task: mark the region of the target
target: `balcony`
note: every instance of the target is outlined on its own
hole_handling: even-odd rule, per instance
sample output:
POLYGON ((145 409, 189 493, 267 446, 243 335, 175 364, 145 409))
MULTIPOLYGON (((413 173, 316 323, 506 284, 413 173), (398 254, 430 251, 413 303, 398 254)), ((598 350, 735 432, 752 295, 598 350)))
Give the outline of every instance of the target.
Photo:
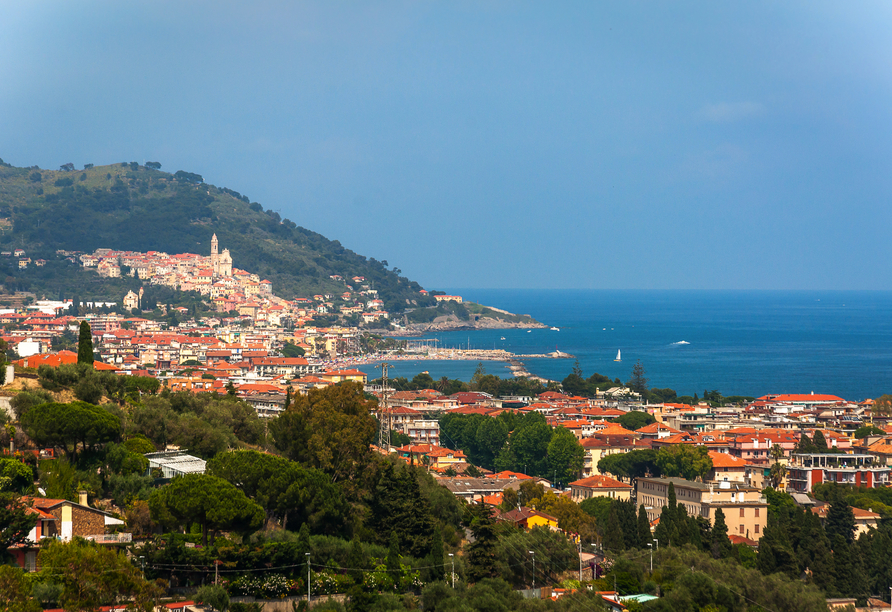
POLYGON ((132 533, 118 533, 116 534, 106 534, 90 535, 84 536, 84 539, 93 541, 99 544, 107 544, 132 543, 132 533))

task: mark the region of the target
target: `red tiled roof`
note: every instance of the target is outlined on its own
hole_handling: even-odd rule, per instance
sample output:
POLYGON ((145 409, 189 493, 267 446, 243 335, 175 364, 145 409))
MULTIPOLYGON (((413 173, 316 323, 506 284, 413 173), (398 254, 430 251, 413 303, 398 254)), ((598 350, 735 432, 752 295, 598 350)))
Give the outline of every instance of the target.
POLYGON ((632 489, 631 485, 622 482, 604 475, 594 475, 587 478, 581 479, 570 483, 570 486, 601 489, 605 488, 609 488, 613 489, 617 488, 626 489, 632 489))

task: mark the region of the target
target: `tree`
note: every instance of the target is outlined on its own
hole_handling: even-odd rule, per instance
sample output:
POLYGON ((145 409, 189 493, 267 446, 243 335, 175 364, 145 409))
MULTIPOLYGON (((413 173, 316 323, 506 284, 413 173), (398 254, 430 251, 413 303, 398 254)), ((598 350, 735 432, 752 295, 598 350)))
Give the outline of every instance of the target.
POLYGON ((645 376, 645 370, 639 359, 633 367, 630 378, 626 385, 628 387, 639 394, 644 395, 647 393, 647 388, 648 380, 645 376))
POLYGON ((712 530, 712 538, 711 551, 714 558, 718 559, 727 558, 731 550, 731 543, 728 537, 728 530, 724 514, 721 508, 717 508, 715 514, 715 518, 712 530))
POLYGON ((0 599, 3 603, 3 610, 7 612, 41 612, 43 609, 37 599, 31 597, 31 585, 25 576, 25 572, 20 568, 7 565, 0 565, 0 599))
POLYGON ((872 412, 877 415, 888 415, 892 414, 892 394, 884 394, 875 400, 872 412))
POLYGON ((92 336, 90 325, 86 321, 82 321, 80 325, 78 344, 78 356, 77 363, 84 363, 90 365, 94 363, 92 336))
POLYGON ((37 515, 31 514, 19 496, 12 492, 0 493, 0 557, 4 556, 9 548, 26 541, 31 529, 36 525, 37 515))
POLYGON ((474 453, 472 460, 482 466, 488 469, 493 469, 496 456, 505 444, 509 437, 509 432, 507 427, 502 420, 488 417, 483 417, 478 426, 475 435, 474 440, 477 453, 474 453))
POLYGON ((656 463, 663 475, 667 477, 678 477, 690 480, 700 479, 710 471, 713 466, 706 447, 680 444, 660 448, 657 454, 656 463))
POLYGON ((656 422, 654 416, 644 411, 632 410, 616 419, 615 421, 628 430, 635 431, 641 428, 656 422))
MULTIPOLYGON (((548 447, 553 433, 551 428, 542 417, 541 421, 534 420, 533 424, 523 424, 514 431, 510 438, 510 446, 516 459, 518 467, 523 466, 526 474, 533 476, 547 477, 548 471, 548 447)), ((541 418, 541 414, 536 413, 541 418)))
POLYGON ((547 446, 548 469, 557 481, 565 483, 573 479, 582 469, 585 452, 574 434, 563 427, 556 427, 547 446))
POLYGON ((204 585, 197 590, 195 598, 196 603, 209 605, 214 610, 225 612, 230 609, 230 597, 226 590, 223 586, 213 585, 204 585))
POLYGON ((397 464, 388 460, 382 464, 372 491, 369 503, 370 516, 368 520, 368 526, 382 545, 389 543, 391 533, 397 533, 401 550, 414 557, 422 558, 430 552, 435 521, 429 502, 422 494, 418 479, 417 468, 397 464))
POLYGON ((650 523, 645 510, 645 505, 639 506, 638 521, 638 538, 642 547, 644 547, 654 539, 650 528, 650 523))
MULTIPOLYGON (((34 476, 31 468, 18 460, 10 458, 4 458, 0 457, 0 483, 4 477, 9 480, 6 488, 23 494, 33 484, 34 476)), ((5 488, 0 485, 0 492, 5 488)))
POLYGON ((268 518, 273 517, 279 518, 283 527, 295 529, 300 525, 308 522, 314 533, 340 534, 345 528, 343 518, 347 511, 346 502, 341 491, 324 472, 303 466, 284 458, 251 450, 237 450, 217 454, 207 465, 207 474, 221 477, 238 487, 242 492, 264 508, 268 518))
POLYGON ((832 543, 834 536, 838 536, 848 543, 852 543, 854 540, 855 529, 856 525, 853 511, 847 502, 843 498, 831 503, 827 516, 825 530, 832 543))
POLYGON ((233 485, 219 477, 202 474, 189 474, 185 476, 175 478, 166 486, 156 491, 149 500, 153 520, 161 523, 181 525, 195 523, 201 525, 203 546, 207 546, 209 531, 229 530, 247 534, 257 530, 263 523, 264 515, 262 507, 252 501, 233 485))
POLYGON ((830 450, 822 431, 820 430, 816 430, 812 441, 815 448, 815 453, 826 453, 830 450))
POLYGON ((868 436, 875 435, 886 435, 883 430, 873 425, 867 424, 869 425, 864 425, 856 430, 854 433, 854 437, 857 439, 862 439, 868 436))
POLYGON ((786 476, 787 472, 786 466, 780 462, 784 455, 783 448, 776 444, 775 443, 770 450, 770 455, 774 462, 770 470, 770 478, 771 486, 775 489, 779 489, 786 476))
POLYGON ((474 537, 474 541, 468 546, 467 558, 467 566, 468 580, 474 582, 497 576, 496 559, 496 547, 498 540, 496 532, 496 524, 490 508, 482 503, 469 505, 466 513, 465 524, 470 530, 474 537))
POLYGON ((160 585, 145 581, 137 567, 127 559, 126 554, 79 538, 67 543, 51 540, 41 548, 38 558, 42 570, 53 577, 53 581, 63 586, 59 601, 66 611, 97 611, 101 605, 113 604, 120 595, 133 597, 136 609, 144 611, 153 610, 162 593, 160 585))
POLYGON ((35 406, 27 410, 20 419, 21 426, 34 443, 43 447, 63 448, 69 455, 76 455, 78 446, 87 449, 119 439, 121 432, 121 419, 104 408, 79 401, 75 401, 66 404, 54 402, 35 406))
POLYGON ((818 452, 815 446, 812 441, 805 432, 803 432, 798 443, 797 442, 796 451, 798 453, 813 453, 818 452))
POLYGON ((148 161, 145 163, 145 167, 149 169, 159 170, 162 166, 162 164, 158 162, 152 161, 148 161))
POLYGON ((376 433, 375 420, 370 411, 376 406, 364 397, 362 385, 350 382, 319 389, 311 390, 308 395, 297 395, 291 407, 269 423, 269 430, 276 446, 289 458, 322 470, 330 476, 333 482, 345 481, 350 486, 369 461, 371 443, 376 433))

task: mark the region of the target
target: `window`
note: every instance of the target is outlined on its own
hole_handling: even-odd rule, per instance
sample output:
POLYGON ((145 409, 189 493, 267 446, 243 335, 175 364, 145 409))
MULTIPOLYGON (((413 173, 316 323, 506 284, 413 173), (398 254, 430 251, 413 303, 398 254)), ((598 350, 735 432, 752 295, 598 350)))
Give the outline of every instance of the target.
POLYGON ((760 515, 760 510, 758 507, 754 509, 755 513, 755 516, 757 519, 760 515))
POLYGON ((739 532, 740 534, 744 534, 744 526, 745 525, 741 524, 739 526, 739 532))
POLYGON ((760 533, 760 527, 757 523, 754 528, 755 535, 760 533))
POLYGON ((738 515, 742 518, 745 517, 745 508, 741 507, 740 510, 740 514, 738 515))

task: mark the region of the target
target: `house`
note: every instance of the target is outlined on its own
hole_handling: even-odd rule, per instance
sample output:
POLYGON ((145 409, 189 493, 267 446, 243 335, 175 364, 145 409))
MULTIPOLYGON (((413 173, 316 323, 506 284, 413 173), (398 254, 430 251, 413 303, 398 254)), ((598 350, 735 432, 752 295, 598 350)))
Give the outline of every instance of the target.
POLYGON ((323 379, 332 383, 335 383, 347 381, 358 382, 364 385, 367 383, 367 375, 361 371, 353 369, 354 370, 335 370, 322 372, 318 375, 323 379))
POLYGON ((49 537, 69 541, 76 536, 95 541, 101 544, 126 543, 132 541, 132 535, 128 533, 109 534, 107 529, 123 526, 124 522, 109 513, 87 506, 87 492, 80 491, 78 502, 62 499, 55 499, 32 497, 22 497, 23 502, 29 507, 29 513, 37 515, 38 519, 35 526, 29 534, 28 543, 13 548, 9 550, 18 565, 29 572, 38 571, 37 562, 37 554, 41 540, 49 537))
MULTIPOLYGON (((854 537, 857 539, 861 534, 869 532, 870 529, 877 529, 880 515, 871 511, 855 507, 850 507, 855 519, 855 532, 854 537)), ((826 522, 827 516, 830 509, 830 504, 822 503, 811 508, 811 512, 817 515, 821 520, 822 525, 826 522)))
POLYGON ((646 477, 637 479, 637 506, 644 507, 650 522, 660 517, 663 507, 668 505, 668 492, 670 483, 674 487, 677 503, 684 506, 689 515, 695 517, 701 516, 714 523, 717 510, 721 509, 724 515, 729 535, 736 534, 758 541, 767 522, 768 503, 759 489, 729 482, 711 483, 694 482, 679 478, 658 478, 646 477))
POLYGON ((545 527, 554 530, 558 530, 558 519, 552 516, 528 507, 521 507, 500 514, 496 517, 498 521, 503 521, 512 523, 517 527, 529 530, 535 527, 545 527))
POLYGON ((723 453, 714 451, 708 451, 708 456, 712 461, 713 467, 708 473, 705 479, 708 481, 729 481, 742 483, 746 482, 747 468, 747 462, 740 458, 732 456, 727 453, 723 453))
POLYGON ((596 475, 581 479, 570 483, 571 493, 571 499, 578 503, 587 499, 595 497, 607 497, 624 501, 628 501, 631 496, 632 485, 621 482, 613 478, 602 475, 596 475))
POLYGON ((862 454, 815 453, 809 454, 794 453, 788 468, 787 492, 809 493, 814 485, 824 482, 830 482, 870 488, 884 487, 890 484, 890 474, 892 468, 880 464, 875 455, 862 454))

